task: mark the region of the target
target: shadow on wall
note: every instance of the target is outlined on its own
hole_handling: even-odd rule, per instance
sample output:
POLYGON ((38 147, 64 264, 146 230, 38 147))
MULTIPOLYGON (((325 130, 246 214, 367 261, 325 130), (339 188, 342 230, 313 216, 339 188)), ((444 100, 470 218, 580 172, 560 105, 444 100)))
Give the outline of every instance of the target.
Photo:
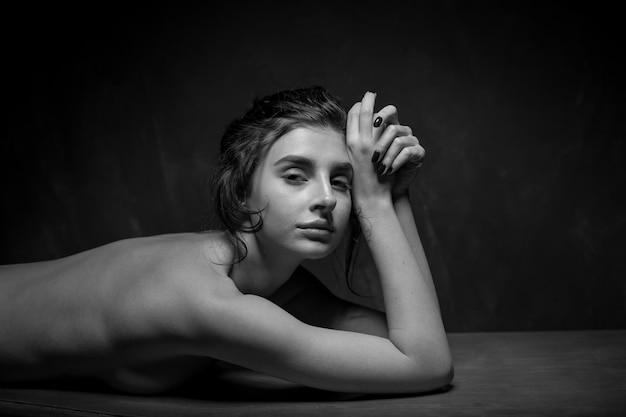
MULTIPOLYGON (((602 328, 626 327, 625 240, 625 140, 623 43, 617 38, 616 13, 541 5, 541 13, 528 6, 459 2, 364 4, 360 7, 330 2, 255 4, 237 3, 218 8, 122 10, 85 8, 70 12, 62 9, 8 10, 5 30, 6 100, 10 105, 3 131, 1 159, 3 233, 0 262, 13 263, 56 258, 126 237, 204 229, 210 209, 205 183, 216 163, 219 138, 227 123, 246 109, 253 97, 280 89, 321 84, 344 99, 347 108, 367 90, 378 91, 379 104, 397 104, 402 122, 411 126, 428 151, 427 162, 412 190, 414 208, 436 282, 447 327, 449 331, 602 328)), ((362 288, 376 288, 371 269, 363 268, 362 288)), ((341 277, 329 276, 325 282, 344 291, 341 277)))

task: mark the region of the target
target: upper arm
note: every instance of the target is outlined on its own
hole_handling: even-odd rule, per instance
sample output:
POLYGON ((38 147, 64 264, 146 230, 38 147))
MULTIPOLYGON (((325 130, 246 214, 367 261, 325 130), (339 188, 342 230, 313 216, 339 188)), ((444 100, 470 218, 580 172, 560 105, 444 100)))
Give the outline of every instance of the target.
POLYGON ((266 299, 251 295, 233 295, 212 303, 207 312, 201 353, 218 359, 301 384, 327 390, 350 392, 414 392, 434 389, 446 384, 449 380, 433 372, 429 357, 418 363, 403 354, 386 338, 360 333, 322 328, 304 323, 266 299))

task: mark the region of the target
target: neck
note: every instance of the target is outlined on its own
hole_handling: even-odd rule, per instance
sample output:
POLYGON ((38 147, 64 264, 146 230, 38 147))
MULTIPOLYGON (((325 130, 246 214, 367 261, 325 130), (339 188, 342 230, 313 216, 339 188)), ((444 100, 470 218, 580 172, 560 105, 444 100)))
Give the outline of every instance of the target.
POLYGON ((266 297, 272 294, 291 277, 293 273, 302 260, 294 259, 292 254, 279 253, 262 247, 254 233, 242 233, 240 236, 246 244, 247 248, 247 256, 239 263, 233 266, 230 276, 240 291, 245 294, 253 294, 266 297))

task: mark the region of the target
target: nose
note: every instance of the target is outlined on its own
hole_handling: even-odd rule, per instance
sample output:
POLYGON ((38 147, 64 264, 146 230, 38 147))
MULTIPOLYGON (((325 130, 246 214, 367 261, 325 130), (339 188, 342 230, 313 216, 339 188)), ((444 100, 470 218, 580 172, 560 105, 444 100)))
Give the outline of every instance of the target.
POLYGON ((317 189, 311 207, 311 211, 319 210, 325 214, 332 212, 336 206, 337 200, 333 188, 329 182, 323 182, 317 189))

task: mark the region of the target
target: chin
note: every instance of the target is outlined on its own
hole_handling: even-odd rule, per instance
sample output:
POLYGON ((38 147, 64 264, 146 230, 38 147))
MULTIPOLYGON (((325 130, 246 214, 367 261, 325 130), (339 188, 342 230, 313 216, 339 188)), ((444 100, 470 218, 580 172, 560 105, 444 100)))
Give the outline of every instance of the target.
POLYGON ((328 256, 333 253, 338 246, 338 242, 329 242, 329 243, 314 241, 310 241, 303 245, 298 245, 301 253, 305 259, 315 260, 324 258, 328 256))

